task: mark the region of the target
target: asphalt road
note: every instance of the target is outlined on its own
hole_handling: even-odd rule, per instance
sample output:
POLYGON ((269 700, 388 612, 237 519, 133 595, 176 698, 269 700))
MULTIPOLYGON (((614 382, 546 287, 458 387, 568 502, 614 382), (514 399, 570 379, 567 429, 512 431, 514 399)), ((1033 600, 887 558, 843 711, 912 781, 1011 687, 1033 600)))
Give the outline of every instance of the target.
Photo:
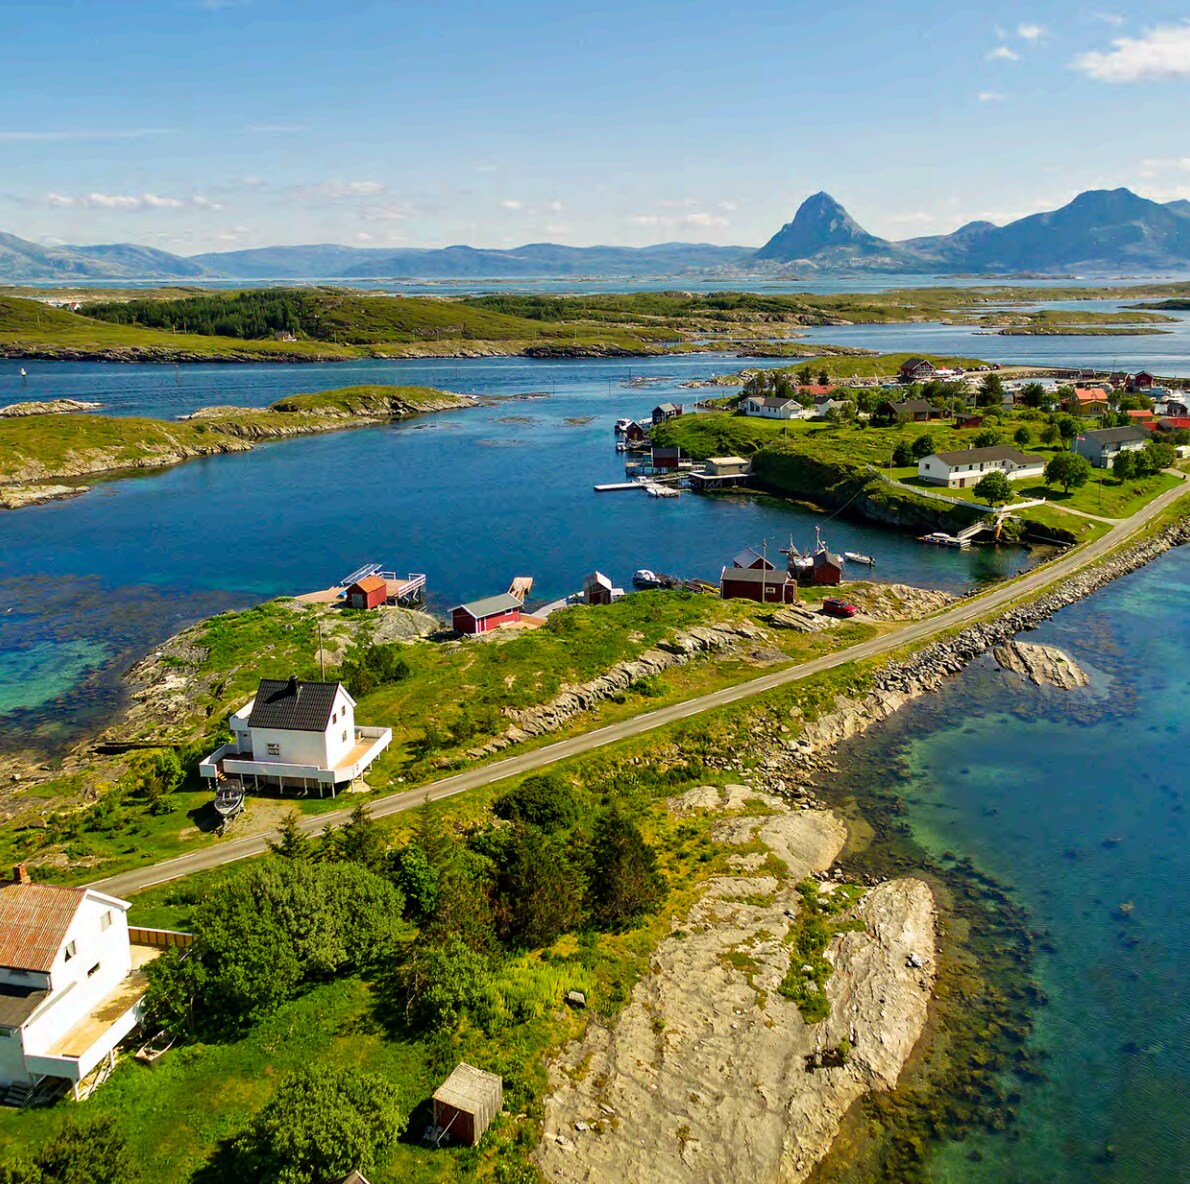
MULTIPOLYGON (((419 806, 429 798, 439 800, 506 778, 539 770, 553 763, 719 708, 852 662, 878 656, 978 620, 995 610, 1078 572, 1127 540, 1185 492, 1184 484, 1165 492, 1133 517, 1123 520, 1098 541, 1045 565, 1012 582, 963 601, 941 613, 832 654, 544 746, 367 803, 372 817, 386 817, 419 806)), ((115 896, 125 896, 177 878, 264 853, 275 832, 232 838, 183 855, 97 881, 93 886, 115 896)), ((347 822, 353 806, 302 819, 301 828, 311 834, 347 822)))

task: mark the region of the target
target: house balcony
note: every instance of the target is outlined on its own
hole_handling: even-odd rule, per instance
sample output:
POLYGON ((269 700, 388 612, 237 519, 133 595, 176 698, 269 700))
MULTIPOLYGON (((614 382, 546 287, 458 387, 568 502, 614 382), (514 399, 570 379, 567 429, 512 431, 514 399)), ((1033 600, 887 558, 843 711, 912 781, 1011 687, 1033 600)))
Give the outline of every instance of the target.
POLYGON ((353 781, 364 773, 371 764, 392 742, 391 728, 355 727, 352 746, 331 769, 313 764, 292 763, 257 755, 250 750, 244 750, 234 741, 221 747, 200 763, 199 772, 202 777, 215 781, 232 777, 253 785, 259 784, 260 780, 275 781, 284 789, 287 783, 301 782, 303 788, 309 788, 311 782, 321 788, 329 787, 333 793, 336 786, 353 781))
POLYGON ((149 981, 142 968, 162 953, 159 947, 132 943, 132 971, 97 1002, 64 1034, 40 1051, 25 1048, 25 1069, 34 1077, 49 1077, 68 1080, 77 1088, 105 1059, 114 1063, 115 1049, 140 1022, 149 981))

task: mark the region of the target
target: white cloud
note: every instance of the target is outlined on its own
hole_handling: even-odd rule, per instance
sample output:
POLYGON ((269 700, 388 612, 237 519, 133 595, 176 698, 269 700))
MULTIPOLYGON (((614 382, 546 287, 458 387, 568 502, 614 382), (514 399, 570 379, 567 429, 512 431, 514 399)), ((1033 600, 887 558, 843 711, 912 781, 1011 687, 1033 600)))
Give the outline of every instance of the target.
POLYGON ((375 242, 375 236, 367 232, 361 231, 355 233, 353 237, 355 242, 362 245, 366 245, 375 242))
POLYGON ((691 212, 679 215, 655 214, 640 214, 632 216, 630 220, 634 225, 661 228, 696 228, 700 229, 721 228, 731 225, 728 218, 707 212, 691 212))
POLYGON ((730 200, 726 200, 718 203, 718 208, 728 212, 733 212, 739 210, 739 205, 736 201, 730 200))
POLYGON ((1139 37, 1121 37, 1112 41, 1110 50, 1087 52, 1075 58, 1072 67, 1097 81, 1116 83, 1184 79, 1190 79, 1190 22, 1179 25, 1169 25, 1152 28, 1139 37))
POLYGON ((175 135, 177 129, 159 128, 134 128, 132 129, 98 130, 0 130, 0 142, 72 141, 133 139, 147 137, 175 135))
POLYGON ((1141 162, 1139 173, 1141 177, 1149 178, 1170 172, 1190 172, 1190 156, 1180 158, 1162 158, 1146 159, 1141 162))
POLYGON ((1040 25, 1031 23, 1023 23, 1017 26, 1017 35, 1022 39, 1029 42, 1036 42, 1041 40, 1045 35, 1046 31, 1044 27, 1040 25))
POLYGON ((411 211, 409 207, 393 202, 367 206, 359 212, 363 219, 370 222, 381 223, 404 221, 409 218, 411 211))
POLYGON ((1095 20, 1113 27, 1119 27, 1126 23, 1126 18, 1121 14, 1109 12, 1096 12, 1089 15, 1095 20))
POLYGON ((575 229, 571 224, 556 222, 549 222, 544 227, 545 233, 556 238, 563 238, 570 237, 575 233, 575 229))
POLYGON ((1019 61, 1019 54, 1008 46, 1001 45, 986 53, 986 59, 990 61, 1003 61, 1014 62, 1019 61))
POLYGON ((508 199, 500 202, 500 207, 506 211, 515 212, 523 210, 525 205, 524 201, 513 199, 508 199))
POLYGON ((75 196, 51 193, 45 198, 49 205, 59 208, 111 209, 129 211, 194 209, 220 210, 221 206, 210 199, 200 195, 179 198, 151 193, 136 194, 107 194, 94 192, 75 196))
POLYGON ((545 203, 545 209, 551 212, 558 213, 562 212, 565 208, 564 203, 558 200, 552 200, 545 203))
POLYGON ((299 187, 298 194, 303 197, 336 201, 379 196, 388 190, 384 183, 372 180, 345 181, 337 179, 299 187))
POLYGON ((977 96, 979 102, 984 103, 993 103, 1002 102, 1008 97, 1004 94, 999 92, 989 91, 980 91, 977 96))

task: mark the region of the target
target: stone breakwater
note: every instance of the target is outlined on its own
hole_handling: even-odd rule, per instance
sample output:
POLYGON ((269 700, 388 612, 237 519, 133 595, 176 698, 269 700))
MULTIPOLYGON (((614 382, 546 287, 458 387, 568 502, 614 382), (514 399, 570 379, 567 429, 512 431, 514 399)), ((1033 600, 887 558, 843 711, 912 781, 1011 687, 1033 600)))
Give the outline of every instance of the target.
MULTIPOLYGON (((769 787, 807 802, 813 800, 806 783, 812 782, 815 773, 831 771, 828 754, 840 744, 884 720, 910 702, 942 687, 948 677, 959 674, 975 659, 1049 619, 1060 610, 1087 597, 1113 581, 1140 569, 1172 548, 1190 542, 1190 518, 1182 519, 1152 538, 1134 544, 1070 578, 1054 590, 1033 601, 1011 609, 997 618, 970 626, 953 636, 939 639, 903 659, 888 662, 873 673, 869 687, 861 697, 838 697, 832 710, 805 723, 800 732, 786 725, 772 727, 758 724, 753 733, 755 743, 769 752, 759 763, 770 775, 769 787)), ((706 762, 710 767, 737 768, 743 753, 727 750, 706 762)), ((799 710, 793 709, 794 721, 802 720, 799 710)))
POLYGON ((578 686, 565 688, 559 695, 547 703, 520 711, 508 711, 514 723, 506 732, 467 754, 471 759, 486 757, 532 737, 558 730, 577 715, 591 710, 603 702, 627 691, 642 681, 689 662, 695 657, 736 647, 745 642, 761 643, 770 637, 765 630, 747 621, 711 626, 694 626, 644 652, 638 658, 618 663, 602 676, 578 686))

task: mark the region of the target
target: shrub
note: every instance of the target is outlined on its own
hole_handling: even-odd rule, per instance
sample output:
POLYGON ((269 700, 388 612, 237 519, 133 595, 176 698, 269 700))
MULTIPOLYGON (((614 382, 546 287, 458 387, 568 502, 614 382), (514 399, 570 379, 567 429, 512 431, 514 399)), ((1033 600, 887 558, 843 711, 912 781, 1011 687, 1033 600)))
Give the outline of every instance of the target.
POLYGON ((631 819, 617 807, 602 811, 594 825, 589 850, 590 873, 589 892, 590 913, 598 926, 609 929, 624 928, 658 907, 665 894, 665 881, 657 867, 656 854, 631 819))
POLYGON ((529 824, 548 834, 574 825, 579 816, 579 804, 570 783, 556 771, 531 776, 495 800, 493 809, 497 816, 507 820, 529 824))

